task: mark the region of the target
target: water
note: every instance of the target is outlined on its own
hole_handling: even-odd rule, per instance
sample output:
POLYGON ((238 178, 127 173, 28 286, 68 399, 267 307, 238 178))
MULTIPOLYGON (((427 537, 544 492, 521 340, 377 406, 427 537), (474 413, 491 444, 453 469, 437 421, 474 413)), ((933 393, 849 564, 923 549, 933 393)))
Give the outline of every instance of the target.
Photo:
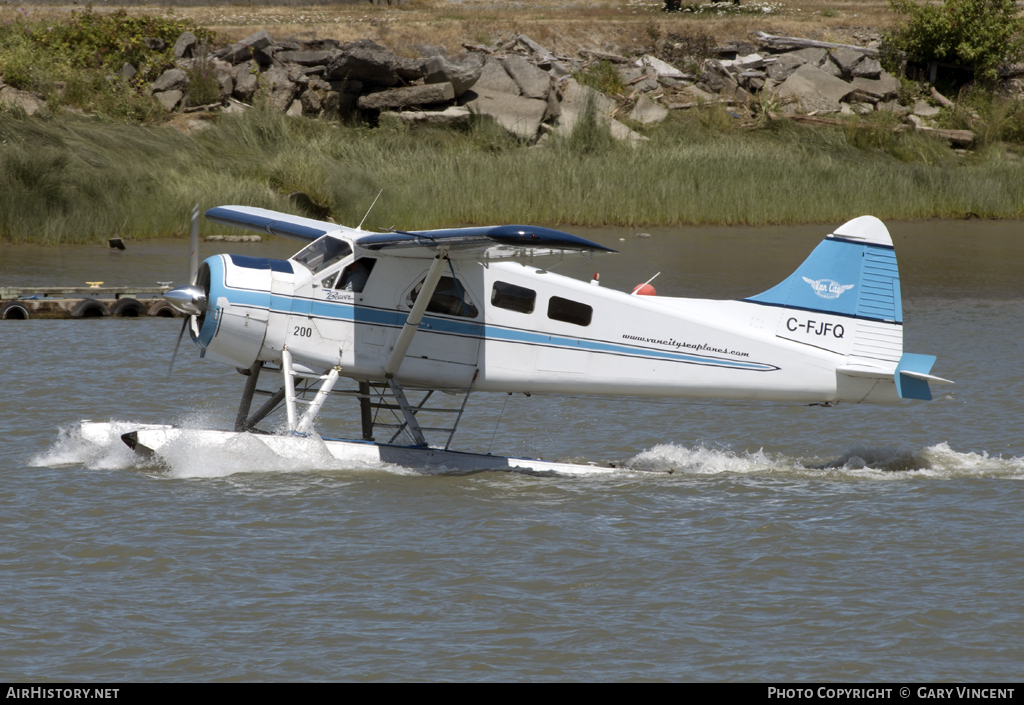
MULTIPOLYGON (((232 424, 243 378, 184 349, 170 382, 164 376, 179 322, 168 319, 0 322, 0 375, 5 401, 0 423, 0 678, 11 680, 739 680, 784 681, 1015 680, 1024 676, 1024 539, 1020 519, 1023 491, 1024 289, 1018 280, 1024 254, 1021 222, 891 223, 902 273, 907 351, 939 355, 934 373, 957 380, 931 403, 896 407, 812 408, 788 405, 475 395, 455 441, 458 448, 576 461, 627 462, 646 469, 572 478, 511 473, 429 474, 405 468, 347 468, 321 454, 288 463, 243 449, 213 457, 180 448, 165 467, 141 461, 117 440, 93 447, 73 430, 82 418, 226 428, 232 424)), ((622 256, 564 261, 555 271, 585 277, 600 270, 604 285, 626 290, 662 270, 655 282, 661 294, 734 298, 767 289, 794 269, 828 227, 807 228, 654 230, 648 240, 619 229, 579 233, 623 250, 622 256)), ((0 284, 145 284, 182 278, 187 247, 183 242, 131 243, 124 253, 91 246, 57 250, 0 245, 0 284)), ((356 432, 355 410, 337 406, 322 415, 324 431, 356 432)), ((290 242, 223 246, 247 254, 282 256, 297 248, 290 242)))

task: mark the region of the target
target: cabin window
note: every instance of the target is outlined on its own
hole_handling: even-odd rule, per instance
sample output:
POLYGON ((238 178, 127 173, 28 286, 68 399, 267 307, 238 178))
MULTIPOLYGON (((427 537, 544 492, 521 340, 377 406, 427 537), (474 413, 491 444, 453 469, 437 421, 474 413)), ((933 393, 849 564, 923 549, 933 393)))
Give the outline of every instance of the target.
POLYGON ((535 307, 536 294, 534 290, 503 282, 497 281, 493 286, 491 298, 491 303, 497 307, 523 313, 532 313, 535 307))
POLYGON ((591 306, 559 297, 554 296, 549 300, 548 311, 548 317, 552 319, 569 323, 581 326, 588 326, 591 322, 593 310, 591 306))
POLYGON ((336 288, 341 290, 352 291, 358 294, 362 292, 375 265, 377 259, 369 258, 361 258, 346 267, 341 273, 336 288))
POLYGON ((348 256, 352 251, 351 247, 346 241, 329 236, 324 236, 311 244, 295 255, 292 259, 308 268, 311 272, 315 274, 338 262, 348 256))
MULTIPOLYGON (((442 276, 432 297, 427 306, 427 311, 433 313, 474 318, 478 315, 478 310, 471 301, 467 290, 461 281, 447 276, 442 276)), ((424 279, 413 288, 409 295, 407 303, 410 307, 414 304, 425 280, 424 279)))

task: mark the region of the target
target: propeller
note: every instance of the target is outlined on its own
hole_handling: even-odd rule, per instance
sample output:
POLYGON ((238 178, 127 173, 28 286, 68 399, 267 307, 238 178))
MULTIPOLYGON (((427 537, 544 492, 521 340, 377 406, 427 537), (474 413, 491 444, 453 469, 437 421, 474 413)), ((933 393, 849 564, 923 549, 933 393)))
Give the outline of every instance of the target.
POLYGON ((183 335, 191 320, 191 316, 202 316, 206 312, 208 300, 206 292, 202 287, 195 285, 188 285, 171 289, 163 294, 163 298, 176 310, 185 315, 170 362, 168 370, 168 379, 170 378, 183 335))

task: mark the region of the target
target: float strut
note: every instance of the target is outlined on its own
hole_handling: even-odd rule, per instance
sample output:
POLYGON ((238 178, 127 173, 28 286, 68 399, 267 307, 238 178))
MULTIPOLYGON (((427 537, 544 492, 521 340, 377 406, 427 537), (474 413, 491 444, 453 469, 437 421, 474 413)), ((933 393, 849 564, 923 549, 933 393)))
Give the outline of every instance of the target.
POLYGON ((234 431, 239 432, 246 431, 248 426, 247 421, 252 401, 256 388, 259 376, 263 366, 263 361, 257 360, 249 369, 249 375, 246 380, 235 424, 234 431))
POLYGON ((372 409, 370 396, 370 385, 366 382, 361 380, 358 384, 362 431, 362 439, 366 441, 373 441, 373 422, 372 409))
POLYGON ((302 433, 312 433, 313 429, 313 422, 320 409, 335 385, 340 375, 341 366, 335 366, 323 377, 321 377, 321 385, 315 397, 298 423, 297 430, 302 433))

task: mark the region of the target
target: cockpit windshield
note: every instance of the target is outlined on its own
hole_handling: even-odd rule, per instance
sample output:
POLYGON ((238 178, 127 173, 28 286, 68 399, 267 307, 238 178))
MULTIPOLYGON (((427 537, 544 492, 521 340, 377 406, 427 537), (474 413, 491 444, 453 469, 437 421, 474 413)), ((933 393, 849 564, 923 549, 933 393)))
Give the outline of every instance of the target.
POLYGON ((347 257, 352 251, 351 246, 345 241, 329 235, 325 235, 308 246, 298 253, 292 259, 308 268, 314 274, 318 273, 333 264, 347 257))

